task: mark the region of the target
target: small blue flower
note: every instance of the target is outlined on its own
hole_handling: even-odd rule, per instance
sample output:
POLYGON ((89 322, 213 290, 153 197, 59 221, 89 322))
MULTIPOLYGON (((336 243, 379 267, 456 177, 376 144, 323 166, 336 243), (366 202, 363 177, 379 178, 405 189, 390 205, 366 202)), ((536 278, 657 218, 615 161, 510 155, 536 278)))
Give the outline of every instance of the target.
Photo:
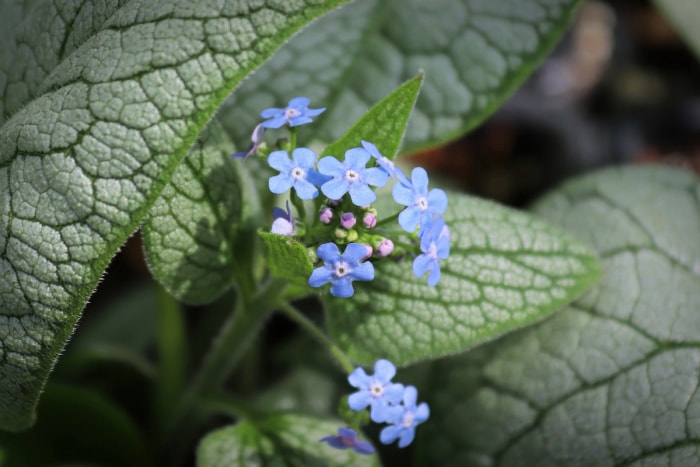
POLYGON ((399 438, 398 446, 401 448, 408 446, 413 440, 415 436, 415 427, 419 424, 425 422, 429 417, 430 413, 428 405, 424 402, 416 407, 417 391, 414 386, 409 386, 405 388, 403 396, 403 404, 396 406, 390 408, 387 422, 391 425, 384 428, 380 434, 380 441, 384 444, 389 444, 399 438))
POLYGON ((401 180, 407 180, 400 168, 398 168, 394 162, 381 154, 375 145, 367 141, 361 140, 361 143, 363 147, 371 156, 377 160, 377 164, 392 178, 398 178, 401 180))
POLYGON ((318 171, 333 178, 321 185, 321 190, 329 199, 340 200, 348 191, 352 201, 356 206, 367 206, 376 200, 376 195, 368 185, 381 187, 387 184, 388 176, 384 170, 378 167, 366 168, 367 163, 371 157, 369 152, 362 148, 353 148, 345 152, 345 159, 342 163, 332 156, 328 156, 321 159, 318 164, 318 171))
POLYGON ((259 123, 255 128, 251 136, 252 144, 248 148, 246 152, 236 152, 230 157, 235 158, 240 158, 244 159, 244 160, 257 151, 259 147, 264 141, 265 128, 259 123))
POLYGON ((374 447, 368 442, 359 440, 356 432, 349 428, 338 428, 338 436, 328 436, 321 439, 320 442, 326 442, 331 446, 337 449, 345 449, 350 448, 360 454, 368 455, 374 453, 375 451, 374 447))
POLYGON ((426 172, 423 168, 417 167, 412 170, 412 181, 402 181, 393 185, 393 196, 395 201, 400 204, 408 207, 399 214, 399 223, 403 229, 410 233, 414 232, 419 225, 431 222, 435 215, 443 214, 447 207, 448 202, 447 197, 444 191, 439 189, 433 189, 428 192, 428 177, 426 172))
POLYGON ((396 368, 389 360, 381 359, 374 363, 374 376, 368 376, 362 367, 357 368, 348 376, 348 383, 359 390, 349 396, 348 402, 351 409, 355 411, 360 411, 371 405, 370 418, 377 423, 385 422, 389 415, 387 411, 391 406, 399 403, 404 393, 404 385, 395 383, 391 383, 391 379, 396 375, 396 368))
POLYGON ((369 281, 374 280, 374 268, 371 262, 360 262, 366 257, 367 249, 365 245, 358 243, 349 243, 341 256, 336 243, 324 243, 317 248, 317 255, 325 262, 324 266, 319 267, 314 270, 308 280, 309 285, 313 287, 319 287, 330 282, 331 286, 330 293, 337 297, 346 298, 351 296, 355 293, 352 284, 352 280, 369 281))
POLYGON ((269 178, 269 188, 272 193, 281 194, 294 187, 299 198, 306 200, 317 197, 319 193, 313 183, 317 178, 318 175, 313 168, 317 157, 315 153, 309 149, 305 148, 298 148, 293 151, 293 162, 289 157, 287 151, 275 151, 270 154, 268 158, 268 164, 273 168, 280 171, 280 174, 269 178))
POLYGON ((271 233, 293 237, 295 231, 294 220, 291 214, 291 210, 289 204, 289 200, 286 203, 286 211, 276 206, 273 210, 273 223, 271 227, 271 233))
POLYGON ((450 230, 440 216, 431 223, 424 226, 420 244, 422 254, 416 257, 413 263, 413 269, 415 276, 419 278, 429 271, 428 282, 429 286, 435 286, 439 282, 441 275, 439 260, 445 259, 449 256, 450 248, 450 230))
POLYGON ((297 97, 290 100, 286 108, 270 108, 263 110, 260 114, 262 118, 267 119, 261 125, 266 128, 279 128, 286 124, 292 127, 301 125, 312 122, 312 117, 320 115, 326 108, 316 109, 309 109, 310 100, 305 97, 297 97))

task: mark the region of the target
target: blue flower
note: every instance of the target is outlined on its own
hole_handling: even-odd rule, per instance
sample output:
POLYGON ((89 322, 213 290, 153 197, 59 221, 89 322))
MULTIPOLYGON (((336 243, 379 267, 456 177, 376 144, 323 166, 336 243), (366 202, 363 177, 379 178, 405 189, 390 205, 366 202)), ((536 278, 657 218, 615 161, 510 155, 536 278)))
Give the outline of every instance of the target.
POLYGON ((266 128, 279 128, 286 124, 292 127, 312 122, 312 117, 320 115, 326 108, 316 109, 308 109, 310 101, 307 97, 297 97, 290 100, 286 108, 270 108, 263 110, 260 114, 262 118, 267 119, 261 125, 266 128))
POLYGON ((345 449, 350 448, 360 454, 368 455, 374 453, 375 451, 374 447, 368 442, 359 440, 356 432, 349 428, 338 428, 338 436, 328 436, 321 439, 320 442, 326 442, 331 446, 337 449, 345 449))
POLYGON ((413 263, 413 269, 415 276, 419 278, 429 271, 428 282, 429 286, 435 286, 439 282, 441 275, 439 260, 445 259, 449 256, 450 248, 450 231, 441 217, 438 217, 435 221, 425 226, 421 237, 420 246, 422 254, 416 257, 413 263))
POLYGON ((419 225, 431 222, 435 215, 443 214, 447 207, 448 202, 447 197, 444 191, 439 189, 433 189, 428 192, 428 177, 426 172, 423 168, 417 167, 412 170, 412 181, 407 180, 396 183, 393 187, 393 196, 395 201, 400 204, 408 207, 399 214, 399 223, 403 229, 410 233, 414 232, 419 225))
POLYGON ((248 148, 246 152, 237 152, 230 157, 235 158, 240 158, 245 159, 256 152, 260 146, 264 141, 265 128, 259 123, 255 128, 251 136, 252 144, 248 148))
POLYGON ((318 175, 313 168, 317 157, 315 153, 309 149, 305 148, 298 148, 293 151, 293 162, 289 157, 287 151, 275 151, 270 154, 268 158, 268 164, 273 168, 280 171, 280 174, 269 178, 269 188, 272 193, 281 194, 294 187, 299 198, 306 200, 314 198, 318 196, 318 189, 314 186, 313 182, 317 180, 318 175))
POLYGON ((352 296, 354 292, 352 285, 352 280, 369 281, 374 280, 374 268, 371 262, 360 262, 366 257, 367 249, 365 245, 358 243, 349 243, 341 256, 336 243, 326 243, 319 246, 316 254, 324 261, 324 265, 314 270, 308 280, 309 286, 319 287, 327 283, 332 282, 330 293, 335 296, 345 298, 352 296))
POLYGON ((362 148, 353 148, 345 152, 345 159, 342 163, 332 156, 328 156, 321 159, 318 164, 318 171, 333 178, 321 185, 321 190, 328 198, 336 200, 340 199, 349 192, 352 202, 358 206, 367 206, 376 200, 376 195, 368 185, 381 187, 387 184, 388 176, 384 170, 378 167, 366 168, 366 165, 370 158, 370 153, 362 148))
POLYGON ((355 411, 360 411, 371 405, 370 418, 377 423, 385 422, 389 415, 387 411, 391 406, 400 402, 404 392, 404 385, 395 383, 391 383, 391 379, 396 375, 396 368, 389 360, 381 359, 374 363, 374 376, 368 376, 362 367, 357 368, 348 376, 348 383, 359 390, 349 396, 348 402, 351 409, 355 411))
POLYGON ((291 211, 289 205, 289 200, 286 203, 286 211, 276 206, 273 210, 273 223, 271 227, 271 233, 288 236, 293 236, 295 231, 294 220, 291 214, 291 211))
POLYGON ((376 146, 369 142, 362 140, 361 143, 363 147, 371 156, 377 160, 377 164, 392 178, 398 178, 401 180, 407 180, 407 179, 401 170, 396 166, 394 162, 381 154, 376 146))
POLYGON ((414 386, 409 386, 405 388, 403 396, 403 404, 392 407, 388 409, 389 415, 387 422, 391 425, 384 428, 380 434, 380 441, 384 444, 389 444, 399 438, 398 446, 401 448, 408 446, 413 440, 415 436, 415 427, 429 418, 430 413, 428 405, 424 402, 416 407, 417 391, 414 386))

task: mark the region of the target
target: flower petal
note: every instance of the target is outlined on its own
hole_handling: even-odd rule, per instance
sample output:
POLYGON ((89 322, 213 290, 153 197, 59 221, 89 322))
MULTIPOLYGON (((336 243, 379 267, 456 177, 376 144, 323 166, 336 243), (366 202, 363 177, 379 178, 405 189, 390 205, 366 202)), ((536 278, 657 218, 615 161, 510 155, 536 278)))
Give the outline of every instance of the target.
POLYGON ((402 427, 394 425, 385 427, 380 434, 380 441, 384 444, 390 444, 394 441, 400 436, 403 429, 402 427))
POLYGON ((294 166, 288 155, 287 151, 273 151, 268 157, 268 163, 272 168, 277 170, 281 172, 287 173, 292 170, 294 166))
POLYGON ((430 415, 429 407, 427 403, 423 402, 418 406, 414 412, 414 421, 416 425, 422 423, 428 419, 430 415))
POLYGON ((310 103, 310 99, 306 97, 300 96, 298 97, 292 98, 288 103, 288 107, 294 108, 299 110, 303 108, 308 106, 310 103))
POLYGON ((370 392, 366 390, 362 390, 364 391, 359 391, 352 394, 348 397, 348 403, 350 408, 355 411, 359 411, 363 410, 370 405, 372 401, 372 397, 370 392))
POLYGON ((369 442, 361 440, 358 440, 354 445, 354 451, 360 454, 364 454, 367 455, 371 454, 375 452, 375 449, 369 442))
POLYGON ((345 156, 344 165, 346 169, 353 169, 357 171, 360 171, 365 168, 367 163, 371 157, 369 153, 362 148, 353 148, 345 151, 345 156))
POLYGON ((342 298, 346 298, 351 297, 354 293, 351 277, 346 276, 333 281, 330 291, 330 293, 334 296, 342 298))
POLYGON ((428 281, 427 282, 429 286, 435 286, 439 283, 441 276, 441 271, 439 263, 437 260, 434 260, 432 269, 428 277, 428 281))
POLYGON ((296 117, 290 119, 289 122, 290 127, 293 127, 313 122, 311 118, 304 115, 296 117))
POLYGON ((413 266, 413 270, 415 277, 420 278, 431 268, 431 264, 432 260, 429 256, 425 254, 421 254, 414 259, 413 266))
POLYGON ((404 406, 407 408, 411 408, 415 407, 417 399, 417 390, 415 386, 408 386, 404 388, 403 398, 404 406))
POLYGON ((399 448, 403 448, 411 444, 414 439, 415 435, 415 427, 408 427, 410 428, 405 428, 402 432, 400 436, 399 442, 398 444, 399 448))
POLYGON ((358 183, 354 183, 349 185, 349 192, 352 202, 357 206, 366 206, 372 204, 376 199, 376 195, 366 184, 358 183))
POLYGON ((260 113, 260 116, 265 119, 274 118, 272 117, 277 117, 284 114, 285 109, 281 108, 267 108, 260 113))
POLYGON ((396 368, 394 364, 390 361, 385 359, 380 359, 375 362, 374 369, 374 377, 379 381, 385 384, 389 382, 396 374, 396 368))
POLYGON ((308 284, 313 287, 319 287, 328 283, 332 281, 333 277, 333 269, 323 266, 322 267, 316 268, 309 277, 308 284))
POLYGON ((364 149, 368 152, 369 152, 371 156, 378 159, 382 157, 383 157, 376 146, 374 144, 367 141, 361 140, 361 143, 364 149))
POLYGON ((299 198, 303 200, 309 200, 317 197, 319 193, 318 189, 314 185, 310 183, 306 180, 298 180, 294 183, 294 187, 299 198))
POLYGON ((333 156, 327 156, 320 159, 318 163, 318 170, 321 174, 337 177, 341 177, 345 174, 345 169, 341 163, 333 156))
POLYGON ((287 174, 282 173, 277 175, 270 178, 268 184, 269 189, 272 193, 276 194, 280 194, 284 193, 289 190, 292 186, 294 182, 293 178, 287 174))
POLYGON ((366 255, 366 248, 364 244, 356 243, 351 243, 346 246, 344 253, 341 256, 344 261, 351 263, 357 263, 363 259, 366 255))
POLYGON ((431 190, 428 194, 427 199, 430 209, 439 214, 443 214, 447 209, 448 201, 446 193, 442 190, 437 188, 431 190))
POLYGON ((373 186, 382 187, 386 185, 388 181, 389 177, 388 173, 383 169, 376 167, 365 169, 362 175, 363 181, 368 184, 373 186))
POLYGON ((348 377, 348 381, 351 386, 358 388, 368 388, 372 382, 372 378, 368 376, 363 368, 357 367, 348 377))
POLYGON ((285 115, 281 115, 265 121, 260 124, 265 128, 267 128, 276 129, 281 127, 287 123, 287 119, 285 115))
POLYGON ((338 247, 335 243, 328 242, 323 244, 319 246, 317 250, 317 254, 324 262, 329 263, 334 263, 340 259, 340 253, 338 247))
POLYGON ((347 181, 340 179, 335 178, 326 182, 322 185, 321 190, 324 194, 326 196, 331 199, 341 199, 348 191, 350 185, 347 181))
POLYGON ((410 206, 414 204, 415 197, 412 189, 406 186, 401 183, 395 183, 392 189, 393 199, 399 204, 405 206, 410 206))
POLYGON ((421 167, 415 167, 412 172, 412 183, 414 192, 423 195, 427 194, 427 189, 429 181, 428 179, 427 172, 421 167))
MULTIPOLYGON (((375 272, 373 264, 369 262, 359 263, 356 267, 354 267, 350 275, 354 280, 363 281, 369 281, 373 280, 375 276, 375 272)), ((366 248, 362 245, 364 250, 366 255, 366 248)))
POLYGON ((308 109, 303 113, 307 116, 312 117, 319 115, 327 109, 325 108, 321 108, 317 109, 308 109))
POLYGON ((402 211, 399 215, 398 221, 401 227, 409 233, 413 233, 416 229, 420 221, 420 213, 418 209, 413 207, 408 207, 402 211))
POLYGON ((293 152, 293 159, 297 166, 301 167, 307 170, 313 168, 317 158, 316 154, 311 149, 302 147, 303 148, 296 148, 293 152))

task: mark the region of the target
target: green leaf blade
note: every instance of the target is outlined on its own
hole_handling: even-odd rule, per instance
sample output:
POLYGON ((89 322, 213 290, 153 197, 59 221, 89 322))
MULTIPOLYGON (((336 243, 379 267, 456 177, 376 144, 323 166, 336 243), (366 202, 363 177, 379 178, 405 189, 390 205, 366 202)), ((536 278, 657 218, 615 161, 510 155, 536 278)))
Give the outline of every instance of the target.
POLYGON ((697 311, 700 307, 700 250, 697 240, 700 234, 700 180, 678 169, 639 167, 604 171, 569 182, 534 206, 536 211, 599 249, 605 273, 602 281, 569 307, 544 322, 519 331, 459 357, 432 364, 428 370, 432 378, 424 397, 439 402, 431 407, 435 425, 427 426, 419 442, 422 462, 461 466, 426 446, 439 439, 454 458, 478 459, 491 465, 690 465, 698 463, 700 356, 700 325, 697 311), (464 420, 464 424, 446 426, 447 420, 464 420))
POLYGON ((324 298, 331 335, 351 358, 368 365, 378 358, 386 358, 400 366, 419 361, 456 353, 542 318, 573 299, 598 278, 599 268, 595 256, 586 248, 566 235, 524 214, 478 199, 452 193, 445 219, 452 232, 450 257, 441 263, 442 277, 437 287, 427 286, 425 278, 414 278, 409 257, 398 263, 384 261, 376 266, 375 281, 357 286, 355 294, 351 299, 324 298))
POLYGON ((0 320, 0 428, 20 431, 33 423, 35 404, 54 361, 73 328, 86 301, 114 253, 139 224, 216 108, 241 79, 262 63, 286 39, 312 19, 343 3, 339 0, 281 2, 269 0, 256 9, 234 0, 193 10, 190 0, 162 3, 133 1, 116 11, 100 30, 54 67, 33 95, 39 96, 22 106, 0 129, 0 302, 2 313, 0 320))
POLYGON ((354 3, 327 16, 285 45, 281 52, 242 85, 222 111, 222 121, 239 146, 245 147, 250 131, 256 123, 253 116, 260 106, 279 106, 293 95, 304 95, 329 107, 314 133, 323 143, 334 141, 373 104, 420 69, 426 70, 426 79, 409 126, 404 150, 410 151, 456 138, 485 119, 517 88, 549 52, 563 33, 578 4, 576 0, 543 1, 539 0, 444 0, 429 4, 419 0, 370 0, 354 3), (324 59, 305 60, 309 50, 324 59))
POLYGON ((361 455, 349 450, 338 450, 318 441, 323 437, 335 435, 339 426, 339 422, 292 414, 274 414, 254 424, 245 421, 231 427, 220 429, 209 434, 201 441, 197 453, 197 465, 203 467, 265 465, 285 465, 295 467, 306 467, 376 466, 380 465, 376 455, 361 455))

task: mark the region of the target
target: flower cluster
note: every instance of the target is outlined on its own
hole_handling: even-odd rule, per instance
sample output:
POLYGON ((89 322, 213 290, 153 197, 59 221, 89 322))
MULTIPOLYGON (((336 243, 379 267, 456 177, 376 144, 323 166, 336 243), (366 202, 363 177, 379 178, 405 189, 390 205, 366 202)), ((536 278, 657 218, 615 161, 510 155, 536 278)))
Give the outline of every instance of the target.
POLYGON ((309 123, 326 109, 309 109, 310 99, 298 96, 290 100, 286 108, 269 108, 261 112, 262 122, 257 125, 251 137, 252 144, 246 152, 236 153, 233 157, 244 158, 257 154, 267 158, 268 165, 278 173, 269 178, 268 187, 272 193, 281 195, 290 192, 290 198, 297 212, 297 218, 293 217, 288 202, 286 211, 276 207, 271 233, 294 237, 310 249, 310 256, 319 262, 307 281, 310 286, 319 287, 330 284, 330 294, 342 298, 354 295, 353 281, 372 281, 375 276, 374 264, 385 258, 402 259, 408 255, 413 256, 413 273, 420 278, 428 273, 427 281, 430 286, 437 285, 441 277, 440 262, 448 257, 450 248, 450 231, 443 218, 448 202, 445 192, 439 189, 428 190, 428 174, 420 167, 413 169, 410 179, 371 142, 359 140, 359 146, 346 150, 342 159, 331 154, 320 158, 312 149, 295 146, 298 126, 309 123), (377 199, 374 189, 386 186, 391 180, 393 184, 393 199, 404 209, 382 220, 372 205, 377 199), (285 127, 289 127, 291 137, 288 143, 277 150, 269 152, 264 142, 265 130, 285 127), (303 202, 313 202, 313 212, 306 208, 303 202), (391 222, 397 220, 399 229, 391 222), (316 213, 312 218, 306 212, 316 213))
MULTIPOLYGON (((424 402, 417 405, 417 389, 413 386, 406 386, 391 381, 396 373, 396 368, 389 360, 381 359, 374 364, 374 373, 371 377, 361 368, 357 368, 348 376, 348 382, 359 390, 348 397, 348 404, 352 410, 358 412, 370 407, 370 418, 373 422, 389 424, 380 433, 380 441, 384 444, 390 444, 398 440, 398 447, 403 448, 409 445, 414 439, 416 426, 426 421, 430 414, 428 405, 424 402)), ((351 448, 359 453, 366 454, 371 453, 365 444, 359 445, 362 441, 357 441, 357 435, 352 429, 342 428, 337 437, 327 437, 320 440, 327 442, 332 446, 340 449, 351 448)))

